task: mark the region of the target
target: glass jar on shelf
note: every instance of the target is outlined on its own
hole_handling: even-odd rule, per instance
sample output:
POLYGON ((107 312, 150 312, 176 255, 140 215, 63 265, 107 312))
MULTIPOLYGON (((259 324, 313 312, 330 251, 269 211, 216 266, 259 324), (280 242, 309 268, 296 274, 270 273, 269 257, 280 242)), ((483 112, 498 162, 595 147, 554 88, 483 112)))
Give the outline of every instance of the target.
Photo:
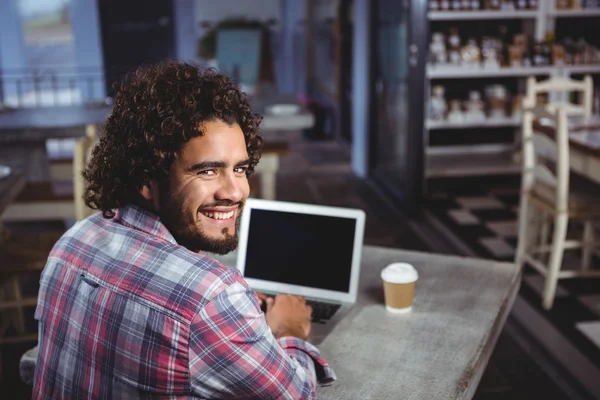
POLYGON ((474 38, 468 38, 466 45, 461 48, 461 52, 460 54, 462 63, 466 66, 472 67, 478 66, 481 62, 481 51, 474 38))

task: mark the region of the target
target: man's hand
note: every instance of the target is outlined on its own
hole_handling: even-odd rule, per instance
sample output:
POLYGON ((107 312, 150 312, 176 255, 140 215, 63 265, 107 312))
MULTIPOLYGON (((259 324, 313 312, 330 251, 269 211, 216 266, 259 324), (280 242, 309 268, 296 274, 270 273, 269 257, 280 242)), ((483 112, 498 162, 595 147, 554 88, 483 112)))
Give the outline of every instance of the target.
POLYGON ((273 334, 277 338, 288 336, 293 336, 306 341, 311 331, 311 322, 312 308, 306 304, 304 297, 292 295, 278 295, 274 298, 263 295, 267 306, 266 320, 273 334))
POLYGON ((259 306, 262 308, 264 304, 266 304, 268 297, 266 294, 260 292, 256 292, 257 295, 259 300, 259 306))

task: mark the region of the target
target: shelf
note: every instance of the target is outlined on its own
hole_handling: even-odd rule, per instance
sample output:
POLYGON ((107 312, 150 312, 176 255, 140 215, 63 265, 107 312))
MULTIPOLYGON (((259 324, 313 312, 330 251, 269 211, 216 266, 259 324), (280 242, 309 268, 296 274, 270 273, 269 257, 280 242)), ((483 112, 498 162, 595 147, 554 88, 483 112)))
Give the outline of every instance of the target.
POLYGON ((538 11, 536 10, 501 10, 499 11, 487 10, 481 11, 431 11, 427 14, 430 21, 442 21, 465 20, 481 20, 504 19, 533 19, 537 17, 538 11))
POLYGON ((596 65, 581 65, 560 67, 556 66, 532 67, 518 67, 491 69, 486 69, 478 66, 474 67, 456 66, 427 66, 427 77, 430 79, 453 79, 476 78, 499 77, 515 77, 537 75, 563 74, 592 73, 600 73, 600 64, 596 65))
POLYGON ((457 177, 494 175, 519 174, 521 171, 520 163, 513 161, 513 153, 504 152, 499 153, 485 154, 472 154, 467 157, 463 154, 427 154, 426 178, 457 177))
POLYGON ((509 127, 516 127, 521 125, 521 118, 512 118, 508 117, 506 118, 500 118, 488 119, 483 121, 461 122, 463 123, 450 122, 446 120, 428 120, 425 125, 428 130, 458 129, 479 128, 509 127))
POLYGON ((600 16, 600 8, 595 8, 593 9, 584 9, 562 10, 553 10, 549 11, 549 16, 558 18, 563 17, 596 17, 600 16))

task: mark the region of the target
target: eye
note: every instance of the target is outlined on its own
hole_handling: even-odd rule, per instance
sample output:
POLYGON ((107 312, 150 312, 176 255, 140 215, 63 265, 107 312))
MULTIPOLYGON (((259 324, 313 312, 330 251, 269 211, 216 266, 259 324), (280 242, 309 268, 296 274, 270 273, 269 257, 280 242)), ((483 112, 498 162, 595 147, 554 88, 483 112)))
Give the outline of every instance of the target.
POLYGON ((240 166, 242 167, 237 167, 233 170, 237 173, 245 173, 247 171, 248 167, 249 166, 240 166))
POLYGON ((210 169, 208 170, 203 170, 198 172, 197 175, 201 175, 212 176, 216 174, 216 171, 214 169, 210 169))

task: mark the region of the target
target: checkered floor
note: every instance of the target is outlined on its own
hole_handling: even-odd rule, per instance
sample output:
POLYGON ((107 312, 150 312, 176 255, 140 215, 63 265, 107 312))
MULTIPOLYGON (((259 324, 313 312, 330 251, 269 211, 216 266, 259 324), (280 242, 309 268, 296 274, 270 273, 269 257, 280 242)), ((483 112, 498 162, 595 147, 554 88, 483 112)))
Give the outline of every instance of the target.
MULTIPOLYGON (((481 257, 507 261, 512 261, 517 243, 517 226, 520 181, 514 177, 487 178, 447 179, 432 181, 429 190, 428 206, 431 212, 465 244, 481 257)), ((541 309, 541 294, 544 283, 542 276, 530 268, 526 268, 520 295, 533 307, 549 321, 574 345, 600 369, 600 279, 582 279, 560 280, 554 306, 549 312, 541 309)), ((576 266, 577 255, 565 254, 565 267, 576 266)), ((600 259, 596 258, 594 262, 594 268, 600 268, 600 259)))

